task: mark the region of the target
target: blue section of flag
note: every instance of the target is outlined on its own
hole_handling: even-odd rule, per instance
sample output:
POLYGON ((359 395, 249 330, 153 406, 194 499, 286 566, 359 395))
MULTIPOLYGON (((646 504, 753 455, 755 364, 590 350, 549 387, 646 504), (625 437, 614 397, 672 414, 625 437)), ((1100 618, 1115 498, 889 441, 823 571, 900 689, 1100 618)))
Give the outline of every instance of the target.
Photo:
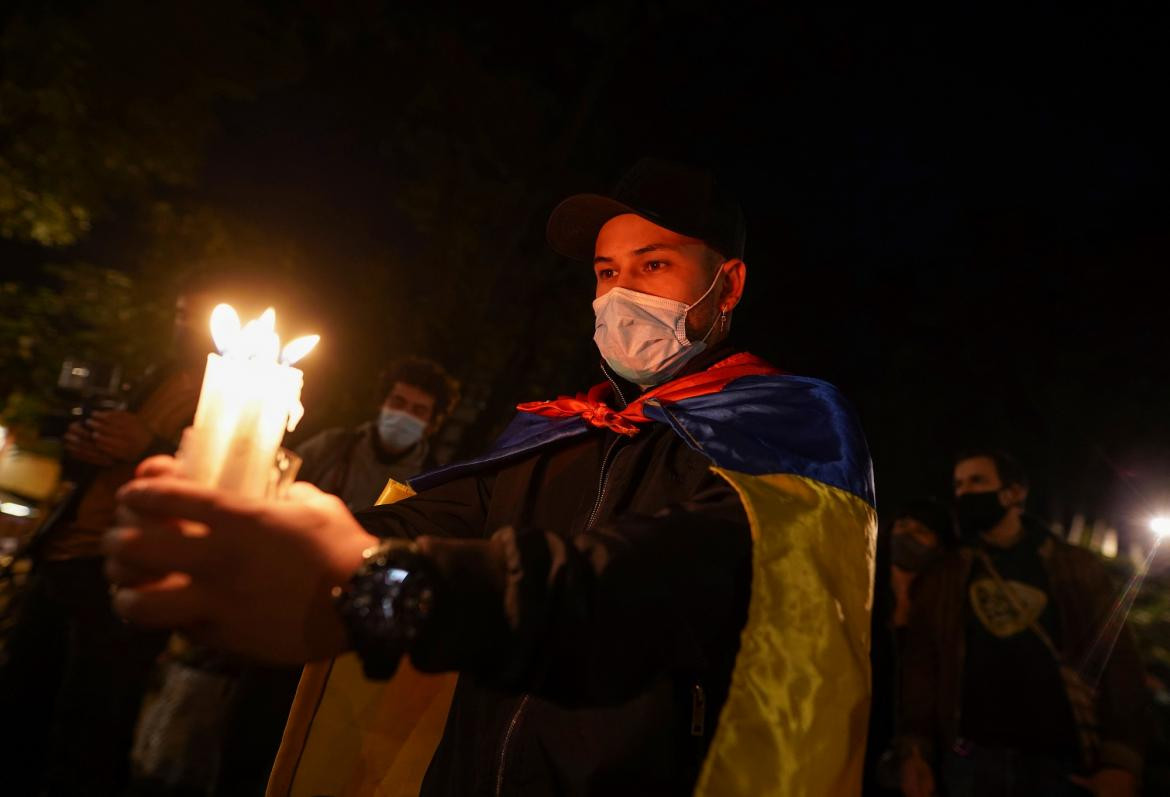
MULTIPOLYGON (((855 414, 835 386, 819 380, 794 376, 747 376, 730 383, 721 391, 668 404, 646 403, 645 416, 670 426, 685 442, 720 468, 756 475, 789 474, 806 477, 849 492, 874 506, 875 502, 872 469, 868 449, 855 414)), ((506 464, 549 444, 585 433, 591 427, 581 418, 555 419, 520 411, 488 453, 476 459, 446 466, 410 479, 411 488, 420 492, 457 477, 473 474, 486 467, 506 464)))
POLYGON ((668 424, 693 448, 721 468, 751 474, 790 474, 806 477, 846 491, 875 506, 875 495, 870 454, 855 413, 835 386, 820 380, 794 376, 747 376, 730 383, 723 391, 667 404, 647 403, 646 416, 668 424))
POLYGON ((506 464, 548 444, 582 434, 590 427, 582 418, 550 418, 526 412, 518 412, 488 452, 474 459, 447 465, 416 476, 408 481, 412 489, 420 492, 459 477, 475 473, 488 466, 506 464))

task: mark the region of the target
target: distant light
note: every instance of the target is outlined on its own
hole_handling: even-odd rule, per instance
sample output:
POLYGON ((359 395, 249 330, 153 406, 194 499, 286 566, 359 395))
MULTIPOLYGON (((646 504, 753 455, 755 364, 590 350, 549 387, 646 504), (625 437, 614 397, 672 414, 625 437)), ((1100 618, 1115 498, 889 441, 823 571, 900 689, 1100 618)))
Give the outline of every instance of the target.
POLYGON ((71 370, 71 375, 82 378, 87 378, 90 374, 89 369, 84 367, 73 367, 71 370))
POLYGON ((1118 551, 1118 537, 1117 532, 1113 529, 1108 529, 1104 536, 1101 547, 1101 554, 1108 558, 1116 558, 1118 551))
POLYGON ((1170 516, 1155 516, 1149 522, 1149 529, 1160 539, 1170 536, 1170 516))
POLYGON ((16 517, 26 518, 31 516, 34 512, 33 508, 26 505, 12 502, 0 502, 0 513, 6 514, 16 517))

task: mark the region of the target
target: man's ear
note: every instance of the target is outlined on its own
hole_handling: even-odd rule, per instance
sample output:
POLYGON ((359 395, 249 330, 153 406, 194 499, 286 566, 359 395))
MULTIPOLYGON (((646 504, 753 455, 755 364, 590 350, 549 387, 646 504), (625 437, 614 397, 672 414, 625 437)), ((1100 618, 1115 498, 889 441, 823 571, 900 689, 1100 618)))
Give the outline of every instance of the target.
POLYGON ((718 309, 723 312, 731 312, 741 300, 745 286, 747 269, 744 261, 739 259, 733 259, 722 265, 722 270, 725 276, 724 283, 719 296, 718 309))

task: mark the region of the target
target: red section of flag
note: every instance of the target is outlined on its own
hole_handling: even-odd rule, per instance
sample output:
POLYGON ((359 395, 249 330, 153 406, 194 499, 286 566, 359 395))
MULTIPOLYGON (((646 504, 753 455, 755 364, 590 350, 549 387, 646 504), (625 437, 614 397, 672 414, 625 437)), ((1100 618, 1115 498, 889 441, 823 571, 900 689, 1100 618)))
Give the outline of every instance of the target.
POLYGON ((731 356, 700 372, 673 380, 644 393, 622 411, 610 407, 605 401, 612 392, 612 387, 607 381, 596 385, 586 393, 578 393, 575 397, 563 396, 555 400, 520 403, 517 410, 555 418, 580 416, 593 426, 632 436, 639 430, 636 424, 650 422, 642 412, 646 402, 654 398, 664 404, 722 391, 727 384, 742 377, 756 375, 780 375, 781 371, 755 355, 743 352, 731 356))

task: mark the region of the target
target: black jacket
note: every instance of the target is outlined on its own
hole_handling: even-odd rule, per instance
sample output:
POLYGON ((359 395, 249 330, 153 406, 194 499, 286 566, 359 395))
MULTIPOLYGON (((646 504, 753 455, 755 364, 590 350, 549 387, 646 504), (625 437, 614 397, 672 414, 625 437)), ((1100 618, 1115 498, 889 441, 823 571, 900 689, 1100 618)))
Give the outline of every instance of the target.
MULTIPOLYGON (((432 633, 412 650, 413 663, 425 670, 459 670, 461 674, 443 737, 423 783, 422 795, 564 794, 568 795, 689 794, 726 695, 747 611, 751 574, 751 537, 747 518, 735 491, 666 426, 649 423, 632 439, 600 430, 545 448, 520 460, 446 483, 404 501, 358 515, 365 528, 380 536, 437 536, 427 542, 444 583, 432 633)), ((700 359, 687 371, 698 370, 732 353, 723 349, 700 359)), ((621 385, 627 398, 638 389, 621 385)))

